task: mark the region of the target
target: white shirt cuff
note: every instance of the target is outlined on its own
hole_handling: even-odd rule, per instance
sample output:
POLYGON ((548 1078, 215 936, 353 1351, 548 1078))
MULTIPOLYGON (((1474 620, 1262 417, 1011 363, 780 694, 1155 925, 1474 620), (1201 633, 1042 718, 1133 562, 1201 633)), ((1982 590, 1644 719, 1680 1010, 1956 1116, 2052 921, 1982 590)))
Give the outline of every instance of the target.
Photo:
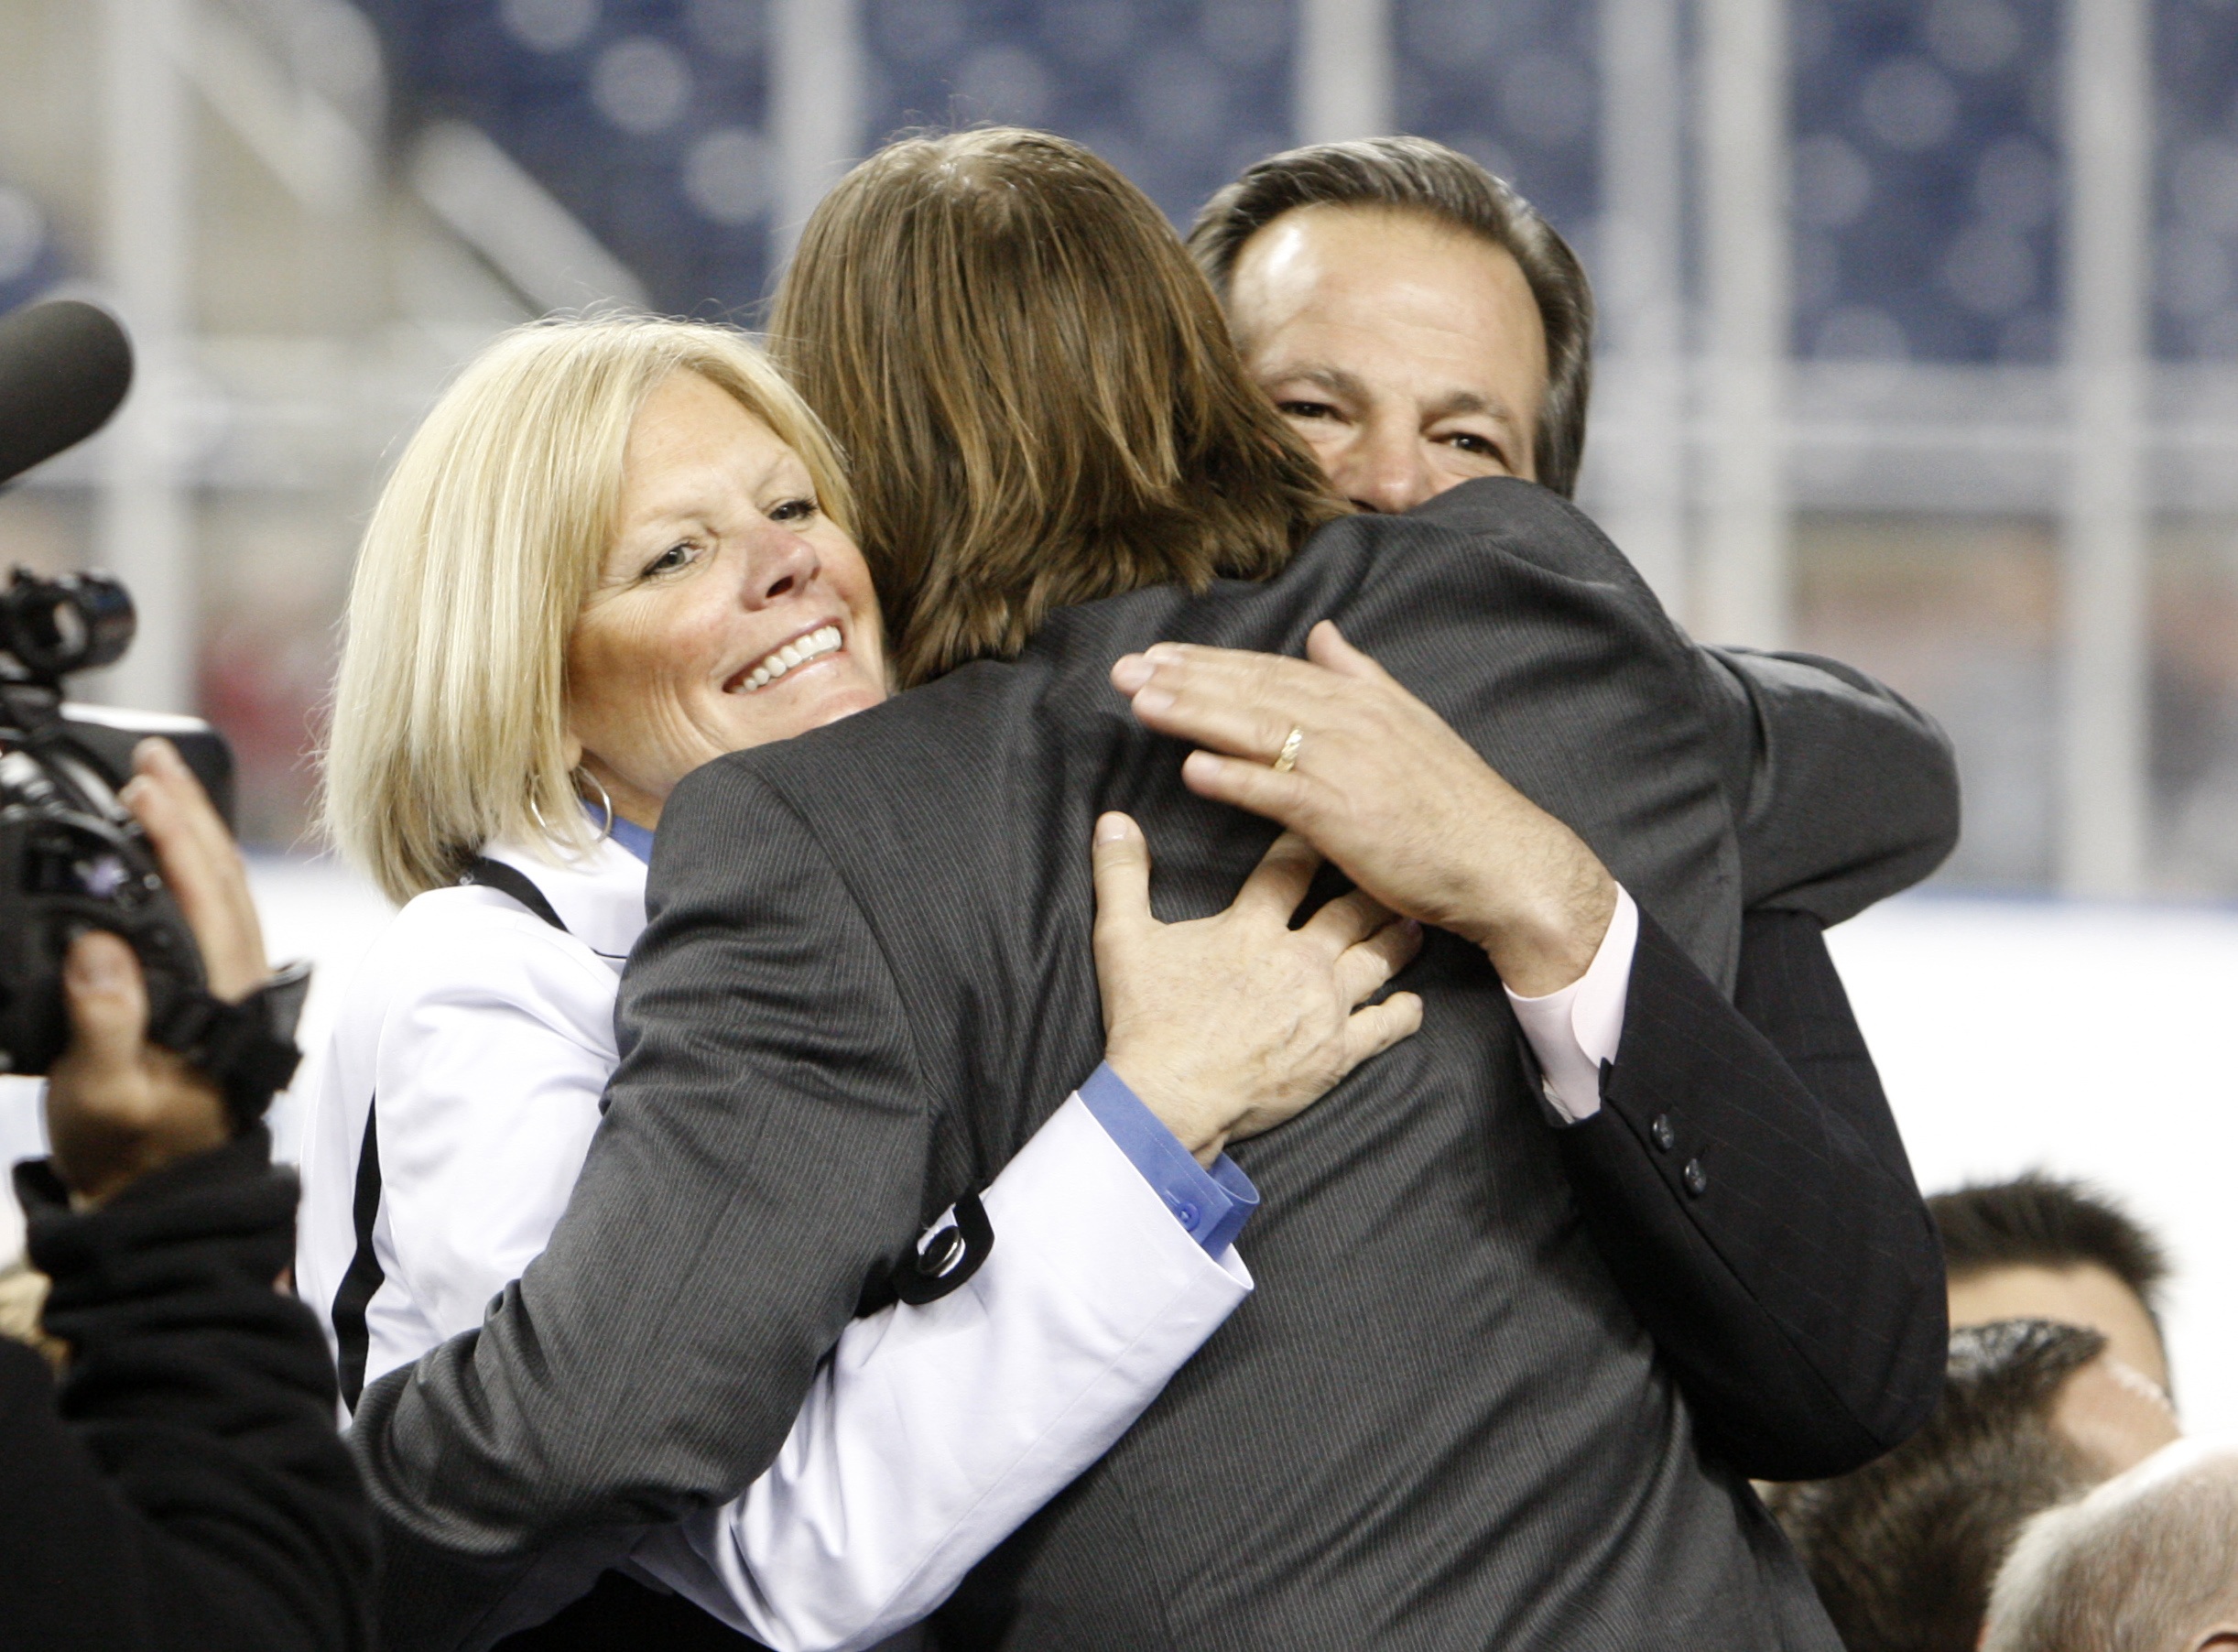
POLYGON ((1638 938, 1638 912, 1631 896, 1619 886, 1614 910, 1602 941, 1585 973, 1569 985, 1541 997, 1524 997, 1508 992, 1509 1002, 1539 1064, 1548 1102, 1569 1123, 1579 1123, 1597 1113, 1601 1104, 1599 1072, 1602 1062, 1615 1060, 1625 1012, 1629 977, 1638 938))

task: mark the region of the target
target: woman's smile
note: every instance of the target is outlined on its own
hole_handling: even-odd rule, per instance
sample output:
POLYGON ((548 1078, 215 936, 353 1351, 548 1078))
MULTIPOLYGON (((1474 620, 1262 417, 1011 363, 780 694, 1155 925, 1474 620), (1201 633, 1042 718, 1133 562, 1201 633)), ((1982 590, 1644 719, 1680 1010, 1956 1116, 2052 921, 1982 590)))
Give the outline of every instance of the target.
POLYGON ((753 666, 733 675, 724 685, 729 692, 756 692, 782 679, 798 686, 801 679, 799 675, 820 662, 828 668, 836 668, 845 663, 832 658, 844 648, 842 627, 836 621, 813 629, 776 649, 753 666))
POLYGON ((725 753, 799 734, 878 703, 886 693, 883 636, 871 577, 853 539, 824 514, 802 459, 725 391, 699 375, 680 371, 647 397, 630 429, 616 534, 569 644, 568 732, 581 747, 581 763, 625 818, 652 828, 671 788, 690 770, 725 753))

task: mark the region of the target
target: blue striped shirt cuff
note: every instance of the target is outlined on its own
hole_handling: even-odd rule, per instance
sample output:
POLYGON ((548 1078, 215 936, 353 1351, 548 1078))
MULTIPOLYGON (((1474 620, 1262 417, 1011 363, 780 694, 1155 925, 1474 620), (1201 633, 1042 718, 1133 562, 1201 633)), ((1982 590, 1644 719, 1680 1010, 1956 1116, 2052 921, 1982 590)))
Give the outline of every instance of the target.
POLYGON ((1223 1153, 1206 1169, 1107 1063, 1101 1065, 1079 1091, 1084 1104, 1188 1233, 1216 1258, 1232 1246, 1260 1199, 1248 1176, 1223 1153))

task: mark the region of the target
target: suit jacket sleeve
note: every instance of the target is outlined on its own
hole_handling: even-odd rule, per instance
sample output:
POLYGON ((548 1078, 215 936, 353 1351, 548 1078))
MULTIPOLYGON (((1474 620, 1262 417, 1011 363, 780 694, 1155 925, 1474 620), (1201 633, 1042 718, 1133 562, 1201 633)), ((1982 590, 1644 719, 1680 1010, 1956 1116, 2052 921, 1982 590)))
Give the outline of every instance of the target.
POLYGON ((391 1648, 480 1643, 502 1620, 537 1622, 520 1590, 545 1592, 555 1608, 635 1543, 643 1528, 727 1503, 763 1472, 786 1440, 819 1366, 872 1288, 921 1231, 932 1118, 922 1102, 903 1007, 880 947, 809 831, 751 773, 724 759, 686 779, 666 809, 647 888, 648 921, 616 1005, 621 1060, 581 1178, 546 1249, 494 1302, 482 1325, 366 1388, 350 1436, 385 1527, 384 1636, 391 1648), (524 1557, 564 1538, 566 1554, 531 1573, 524 1557))
POLYGON ((1587 1220, 1712 1444, 1756 1478, 1815 1477, 1852 1469, 1909 1437, 1939 1395, 1947 1328, 1940 1252, 1874 1069, 1823 940, 1822 929, 1927 876, 1956 842, 1960 799, 1950 743, 1932 720, 1861 672, 1819 657, 1703 647, 1713 721, 1728 742, 1745 913, 1732 1005, 1658 928, 1644 923, 1616 1064, 1605 1076, 1603 1111, 1562 1143, 1587 1220))
POLYGON ((47 1651, 236 1648, 241 1652, 349 1652, 372 1646, 373 1523, 334 1427, 335 1379, 320 1332, 307 1308, 275 1288, 292 1247, 295 1181, 272 1170, 264 1131, 149 1175, 98 1211, 74 1214, 44 1160, 18 1168, 34 1261, 52 1277, 44 1324, 73 1352, 58 1397, 41 1359, 18 1345, 0 1346, 0 1641, 47 1651))
POLYGON ((1713 716, 1732 744, 1727 772, 1745 778, 1732 802, 1742 855, 1743 906, 1805 912, 1830 927, 1922 880, 1948 856, 1959 838, 1959 782, 1950 742, 1932 719, 1874 679, 1838 662, 1812 656, 1703 647, 1713 716))
POLYGON ((1603 1067, 1602 1110, 1559 1137, 1574 1190, 1598 1247, 1676 1376, 1707 1442, 1750 1476, 1780 1481, 1844 1473, 1902 1442, 1926 1419, 1940 1392, 1947 1333, 1941 1253, 1876 1074, 1813 916, 1762 908, 1745 916, 1736 1004, 1731 1004, 1644 912, 1617 1060, 1603 1067))
POLYGON ((636 1560, 723 1620, 779 1652, 882 1642, 931 1614, 975 1563, 1102 1456, 1250 1290, 1249 1274, 1232 1247, 1217 1261, 1176 1217, 1077 1093, 1051 1117, 985 1190, 984 1206, 998 1240, 983 1266, 955 1293, 918 1308, 891 1307, 850 1325, 822 1372, 772 1470, 726 1508, 657 1532, 636 1560))

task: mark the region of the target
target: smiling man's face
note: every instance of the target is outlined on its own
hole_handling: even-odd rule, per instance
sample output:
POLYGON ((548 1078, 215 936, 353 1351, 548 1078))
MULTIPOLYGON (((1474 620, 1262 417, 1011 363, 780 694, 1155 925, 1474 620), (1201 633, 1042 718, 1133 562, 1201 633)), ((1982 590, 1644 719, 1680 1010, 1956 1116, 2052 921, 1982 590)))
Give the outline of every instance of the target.
POLYGON ((1229 314, 1250 372, 1308 443, 1338 489, 1364 509, 1398 513, 1476 476, 1510 475, 1535 480, 1534 446, 1548 385, 1547 346, 1538 310, 1519 264, 1506 249, 1418 212, 1380 207, 1312 206, 1287 212, 1254 234, 1238 255, 1230 277, 1229 314))

